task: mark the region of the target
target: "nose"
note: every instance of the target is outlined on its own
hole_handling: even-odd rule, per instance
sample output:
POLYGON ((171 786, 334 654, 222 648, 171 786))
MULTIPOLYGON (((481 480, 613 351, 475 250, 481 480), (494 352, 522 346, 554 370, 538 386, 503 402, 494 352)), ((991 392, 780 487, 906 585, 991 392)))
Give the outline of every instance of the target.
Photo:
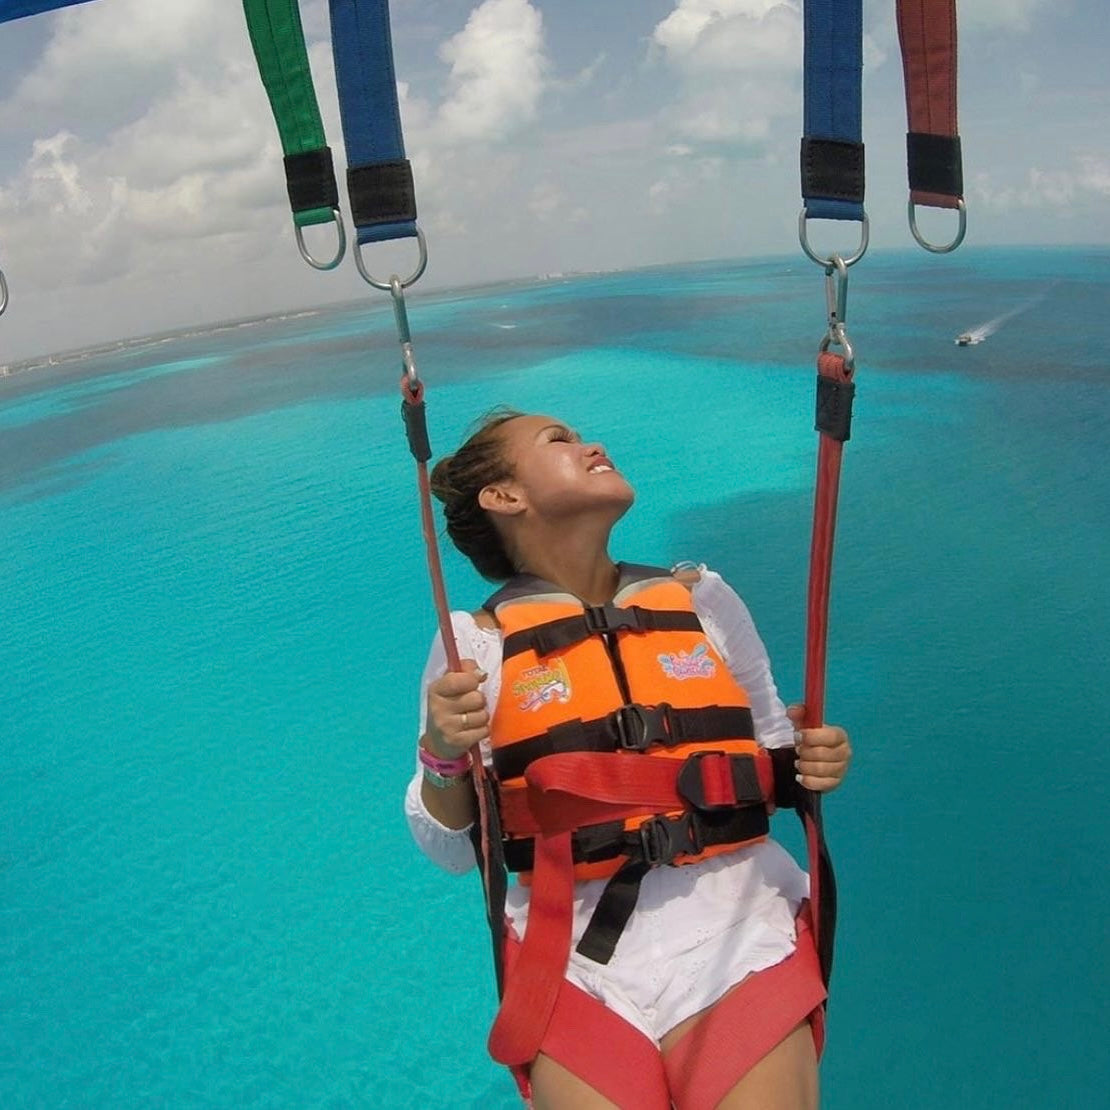
POLYGON ((585 445, 585 453, 587 457, 602 456, 605 454, 603 447, 600 443, 594 442, 585 445))

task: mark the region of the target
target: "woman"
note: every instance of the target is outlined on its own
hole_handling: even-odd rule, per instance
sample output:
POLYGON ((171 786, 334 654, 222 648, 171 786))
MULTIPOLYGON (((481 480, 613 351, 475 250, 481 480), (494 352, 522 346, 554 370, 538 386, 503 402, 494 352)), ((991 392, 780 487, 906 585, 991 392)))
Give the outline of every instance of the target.
POLYGON ((852 754, 842 728, 800 729, 802 707, 782 707, 765 653, 745 606, 720 577, 704 568, 668 573, 614 563, 607 550, 611 529, 633 503, 633 490, 602 449, 550 417, 503 412, 493 416, 432 474, 452 540, 486 578, 510 584, 477 612, 452 614, 464 671, 446 674, 442 644, 436 641, 425 670, 417 771, 406 797, 406 810, 416 841, 431 859, 455 873, 474 866, 468 831, 478 815, 468 754, 477 748, 497 774, 510 868, 535 872, 533 882, 510 885, 505 906, 510 931, 506 999, 491 1038, 538 1108, 749 1106, 798 1110, 816 1106, 819 1012, 824 996, 804 919, 808 880, 787 852, 765 836, 765 797, 782 796, 781 775, 768 787, 771 762, 813 791, 838 787, 852 754), (563 1001, 583 1005, 629 1032, 639 1054, 614 1065, 590 1050, 595 1018, 576 1030, 563 1001), (629 789, 662 790, 669 801, 616 811, 598 798, 610 791, 613 763, 636 780, 629 789), (622 693, 601 729, 573 700, 612 684, 609 664, 622 693), (569 874, 573 844, 573 909, 565 908, 569 942, 547 920, 564 914, 557 897, 545 893, 569 874), (754 1000, 735 1026, 731 1016, 766 983, 793 1004, 771 1008, 754 1000), (721 1023, 751 1045, 734 1053, 709 1036, 721 1023), (527 957, 529 902, 544 898, 531 948, 527 957), (578 842, 602 828, 609 840, 592 854, 578 842), (546 995, 538 986, 554 958, 560 980, 546 995), (600 767, 600 794, 576 782, 600 767), (540 1021, 535 1044, 516 1028, 540 1021), (763 785, 752 805, 755 768, 763 785), (552 817, 535 816, 550 800, 552 817), (528 748, 533 762, 513 759, 528 748))

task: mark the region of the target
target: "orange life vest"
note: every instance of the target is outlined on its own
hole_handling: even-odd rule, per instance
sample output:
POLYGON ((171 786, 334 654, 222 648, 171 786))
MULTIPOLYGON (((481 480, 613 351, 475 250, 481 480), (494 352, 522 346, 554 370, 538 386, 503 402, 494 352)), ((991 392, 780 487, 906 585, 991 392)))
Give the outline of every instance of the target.
POLYGON ((623 566, 619 588, 611 605, 591 607, 537 578, 517 578, 486 603, 500 625, 504 644, 500 694, 490 729, 506 864, 529 882, 533 835, 552 828, 546 810, 580 811, 587 820, 572 823, 576 880, 613 876, 632 859, 650 866, 688 864, 766 837, 774 795, 774 773, 769 755, 755 741, 748 696, 705 635, 686 587, 659 568, 623 566), (575 794, 579 772, 613 778, 604 799, 575 794), (540 803, 536 787, 545 772, 556 771, 556 781, 539 790, 552 796, 550 807, 540 803), (635 786, 622 796, 621 786, 648 773, 660 788, 635 786))

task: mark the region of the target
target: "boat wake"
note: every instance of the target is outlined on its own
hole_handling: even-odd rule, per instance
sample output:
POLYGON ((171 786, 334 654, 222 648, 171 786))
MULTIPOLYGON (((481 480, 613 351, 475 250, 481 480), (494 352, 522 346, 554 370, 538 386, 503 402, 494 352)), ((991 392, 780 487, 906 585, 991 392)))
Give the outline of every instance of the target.
POLYGON ((1042 302, 1057 283, 1051 282, 1035 295, 1027 299, 1014 308, 1003 314, 976 326, 958 335, 955 340, 956 344, 960 346, 976 345, 995 333, 1006 323, 1042 302))

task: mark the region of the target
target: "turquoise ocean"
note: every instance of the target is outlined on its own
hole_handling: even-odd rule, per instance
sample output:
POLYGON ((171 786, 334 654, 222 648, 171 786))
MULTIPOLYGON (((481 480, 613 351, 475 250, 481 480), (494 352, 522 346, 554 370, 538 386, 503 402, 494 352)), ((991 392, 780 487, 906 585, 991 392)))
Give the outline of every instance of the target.
MULTIPOLYGON (((388 298, 370 292, 363 302, 156 338, 0 376, 0 1107, 495 1108, 518 1106, 510 1080, 484 1054, 495 998, 477 877, 438 873, 411 844, 401 806, 413 759, 418 677, 435 625, 423 564, 413 472, 398 418, 398 353, 388 298)), ((1084 1108, 1105 1104, 1110 898, 1110 757, 1110 252, 964 249, 953 257, 875 253, 852 270, 848 322, 858 357, 856 420, 845 455, 831 622, 828 718, 849 727, 857 756, 847 784, 825 804, 842 902, 822 1100, 826 1108, 1084 1108), (957 348, 954 335, 983 325, 983 343, 957 348)), ((436 450, 452 448, 475 418, 498 402, 559 415, 602 443, 638 489, 638 505, 618 529, 614 553, 634 561, 700 560, 723 572, 750 603, 785 697, 800 693, 805 576, 816 438, 812 429, 814 356, 825 327, 821 270, 795 257, 565 277, 411 297, 409 311, 436 450)), ((454 606, 473 609, 488 589, 452 550, 446 566, 454 606)), ((802 847, 792 815, 777 822, 791 851, 802 847)))

